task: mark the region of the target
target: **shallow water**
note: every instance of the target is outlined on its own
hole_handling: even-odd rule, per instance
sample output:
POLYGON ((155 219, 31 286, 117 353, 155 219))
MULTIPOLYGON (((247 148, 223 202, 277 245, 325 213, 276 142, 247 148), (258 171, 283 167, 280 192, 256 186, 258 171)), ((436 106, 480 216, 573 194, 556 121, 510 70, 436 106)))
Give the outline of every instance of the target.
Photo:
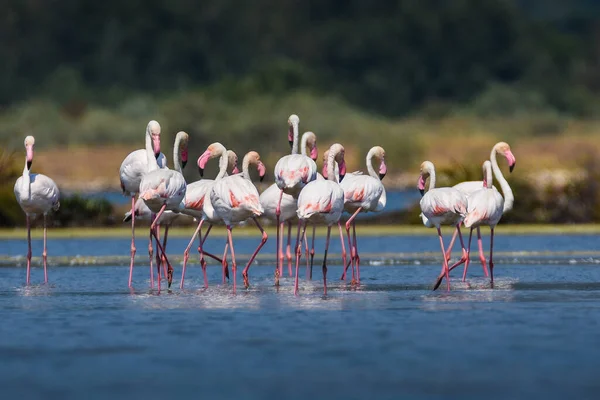
MULTIPOLYGON (((133 292, 126 288, 128 268, 120 266, 51 267, 49 285, 38 285, 44 274, 41 268, 32 269, 33 287, 23 287, 24 267, 0 267, 0 387, 5 398, 131 398, 188 397, 266 399, 341 398, 345 399, 530 398, 596 398, 600 383, 596 377, 599 362, 600 267, 570 262, 559 257, 532 265, 510 262, 512 256, 505 256, 495 269, 497 283, 492 291, 477 260, 472 263, 467 284, 459 282, 459 271, 453 272, 452 292, 429 290, 441 267, 423 257, 420 265, 381 266, 365 264, 361 270, 362 284, 358 289, 339 281, 342 266, 329 267, 329 296, 323 297, 320 265, 315 266, 314 281, 307 282, 302 268, 299 297, 292 294, 293 280, 285 275, 278 290, 273 286, 272 265, 257 265, 250 270, 251 288, 232 294, 231 285, 220 285, 220 268, 208 267, 210 288, 204 291, 199 266, 192 265, 186 278, 186 289, 158 292, 149 289, 147 263, 135 269, 133 292)), ((499 252, 518 252, 522 250, 593 251, 597 236, 499 236, 496 245, 499 252)), ((437 239, 433 237, 403 237, 365 238, 361 243, 364 252, 403 252, 436 251, 437 239)), ((103 240, 91 245, 88 241, 55 240, 51 251, 65 255, 86 254, 87 249, 101 256, 129 250, 127 240, 103 240)), ((1 241, 0 254, 16 254, 24 248, 19 241, 1 241)), ((240 240, 240 254, 248 253, 255 240, 240 240)), ((171 251, 178 252, 184 241, 173 240, 171 251)), ((176 266, 176 281, 180 276, 180 268, 176 266)))

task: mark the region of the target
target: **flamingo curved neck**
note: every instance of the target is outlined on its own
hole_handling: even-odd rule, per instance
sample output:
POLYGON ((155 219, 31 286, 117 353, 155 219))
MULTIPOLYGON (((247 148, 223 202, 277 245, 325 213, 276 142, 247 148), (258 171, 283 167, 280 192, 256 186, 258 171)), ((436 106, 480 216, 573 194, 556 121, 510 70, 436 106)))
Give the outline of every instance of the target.
POLYGON ((484 174, 486 178, 486 188, 491 190, 493 183, 492 181, 493 179, 492 169, 491 169, 489 164, 487 163, 485 163, 484 168, 484 174))
POLYGON ((298 154, 298 144, 299 146, 298 139, 299 135, 298 126, 297 124, 292 124, 293 134, 292 154, 298 154))
POLYGON ((375 178, 378 180, 380 180, 379 176, 374 169, 372 165, 372 161, 374 154, 373 150, 371 149, 368 153, 366 157, 366 163, 368 172, 370 176, 375 178))
POLYGON ((491 154, 490 158, 494 175, 496 179, 501 187, 504 198, 504 205, 503 212, 511 210, 514 202, 514 198, 512 190, 510 186, 504 177, 498 165, 496 157, 496 152, 494 147, 491 154))
POLYGON ((181 141, 182 140, 180 135, 177 135, 175 141, 173 151, 173 157, 174 169, 180 173, 182 173, 181 161, 181 157, 180 153, 181 151, 180 147, 181 141))
POLYGON ((429 180, 429 184, 428 191, 435 189, 436 183, 436 173, 434 168, 433 167, 428 170, 430 176, 429 180))
POLYGON ((300 151, 303 156, 308 156, 306 150, 308 138, 308 136, 306 133, 302 135, 300 146, 300 151))
POLYGON ((214 179, 217 180, 223 178, 227 173, 228 162, 228 158, 227 151, 224 146, 221 145, 217 151, 218 152, 216 153, 220 155, 219 164, 219 172, 216 178, 214 179))
POLYGON ((250 157, 247 155, 245 155, 243 159, 242 166, 242 175, 244 179, 251 180, 250 177, 249 171, 250 157))
POLYGON ((30 171, 28 167, 27 158, 26 156, 24 168, 21 181, 20 187, 20 191, 22 195, 25 195, 25 198, 29 199, 30 197, 30 184, 31 182, 30 171))
POLYGON ((147 170, 148 172, 159 169, 158 168, 158 166, 157 162, 152 145, 152 140, 150 132, 147 129, 146 133, 145 144, 147 159, 147 170))
POLYGON ((328 155, 327 164, 327 179, 331 181, 336 181, 335 172, 335 157, 337 154, 337 152, 332 152, 330 151, 328 155))

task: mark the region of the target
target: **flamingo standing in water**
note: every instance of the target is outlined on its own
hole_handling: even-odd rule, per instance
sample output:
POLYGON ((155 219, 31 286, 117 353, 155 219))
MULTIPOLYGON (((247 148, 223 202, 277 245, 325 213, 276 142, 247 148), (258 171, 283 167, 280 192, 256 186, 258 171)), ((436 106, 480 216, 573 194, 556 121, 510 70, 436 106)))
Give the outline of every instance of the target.
MULTIPOLYGON (((139 187, 143 174, 149 171, 149 165, 156 165, 160 168, 166 168, 166 157, 160 151, 160 135, 161 131, 159 123, 153 119, 147 125, 145 137, 145 148, 131 152, 123 161, 120 167, 120 181, 123 194, 131 196, 131 214, 135 214, 135 197, 139 192, 139 187)), ((131 287, 132 283, 134 260, 136 252, 135 241, 135 218, 131 218, 132 230, 131 252, 130 269, 128 286, 131 287)))
MULTIPOLYGON (((434 165, 429 161, 425 161, 421 164, 420 171, 420 175, 417 187, 423 196, 420 201, 420 206, 424 224, 428 227, 436 227, 438 233, 443 259, 443 264, 442 273, 446 278, 448 291, 450 290, 449 273, 448 263, 446 258, 440 225, 452 225, 457 227, 460 240, 465 254, 466 252, 460 231, 460 225, 467 211, 467 198, 463 193, 456 189, 449 187, 439 188, 435 188, 436 178, 434 165), (424 194, 427 176, 430 180, 429 185, 429 190, 424 194)), ((434 290, 438 287, 442 280, 439 280, 434 290)))
MULTIPOLYGON (((264 178, 266 170, 257 152, 251 151, 244 156, 243 163, 243 170, 241 174, 217 178, 210 194, 210 200, 216 214, 225 224, 227 229, 229 250, 231 253, 233 277, 233 291, 236 292, 236 275, 237 267, 232 237, 232 225, 252 218, 262 235, 261 242, 251 256, 242 273, 245 287, 249 287, 248 271, 254 259, 267 240, 268 236, 257 219, 264 211, 259 199, 259 192, 250 180, 248 169, 250 163, 256 165, 259 172, 260 179, 264 178)), ((210 154, 211 150, 206 150, 210 154)))
MULTIPOLYGON (((516 159, 507 143, 503 142, 499 142, 493 146, 490 155, 491 167, 496 179, 499 183, 504 195, 504 203, 503 214, 509 211, 513 208, 514 198, 513 193, 508 183, 504 177, 496 159, 497 154, 504 156, 507 160, 509 167, 509 172, 512 172, 516 164, 516 159)), ((466 181, 458 184, 453 187, 461 191, 468 198, 474 192, 482 188, 483 181, 466 181)), ((477 225, 478 247, 480 260, 483 268, 484 274, 487 278, 488 274, 486 267, 486 262, 483 249, 480 227, 477 225)), ((457 233, 455 230, 447 251, 446 256, 449 261, 452 249, 457 233)), ((460 262, 451 267, 450 270, 461 263, 460 262)), ((461 261, 465 258, 464 254, 461 261)))
MULTIPOLYGON (((184 258, 180 288, 183 289, 187 263, 189 259, 189 253, 197 235, 200 235, 198 251, 201 252, 201 246, 205 241, 213 225, 221 221, 214 214, 214 210, 210 201, 210 193, 216 180, 208 179, 202 179, 188 185, 186 191, 181 212, 192 216, 198 220, 198 225, 184 253, 184 258), (209 226, 203 238, 200 231, 203 221, 209 221, 209 226)), ((237 156, 232 150, 227 150, 221 145, 215 144, 210 147, 212 152, 208 155, 203 154, 198 160, 198 164, 201 178, 207 162, 211 158, 220 157, 219 166, 219 172, 217 179, 227 175, 227 168, 231 169, 233 174, 238 174, 237 161, 237 156)), ((206 255, 221 263, 223 268, 223 284, 228 276, 228 272, 226 258, 221 259, 205 251, 200 256, 200 261, 203 271, 205 287, 208 287, 208 282, 206 276, 206 264, 202 256, 206 255)))
POLYGON ((30 217, 34 217, 39 214, 43 214, 44 223, 43 242, 43 253, 42 253, 44 272, 44 282, 48 283, 47 266, 47 214, 52 210, 57 211, 60 205, 59 200, 59 189, 53 180, 45 175, 41 174, 34 174, 30 173, 31 166, 33 161, 35 140, 33 136, 27 136, 24 141, 26 153, 25 164, 22 176, 17 179, 14 188, 15 198, 26 215, 28 248, 27 259, 26 285, 30 285, 30 269, 32 253, 31 246, 31 228, 30 217))
MULTIPOLYGON (((170 288, 172 281, 173 269, 169 261, 165 251, 160 242, 156 230, 157 222, 165 211, 168 210, 179 212, 181 203, 186 191, 186 182, 181 172, 167 168, 159 169, 157 164, 153 163, 154 157, 148 152, 148 172, 142 176, 139 192, 146 205, 156 215, 150 227, 150 235, 156 238, 158 251, 163 255, 168 268, 167 280, 170 288)), ((158 279, 158 289, 160 290, 161 277, 159 272, 158 279)))
MULTIPOLYGON (((342 181, 346 171, 344 156, 345 150, 341 144, 337 143, 331 146, 329 150, 328 161, 328 180, 316 180, 309 183, 303 188, 298 197, 298 208, 297 213, 298 217, 303 224, 302 233, 302 237, 304 237, 308 221, 315 222, 324 222, 327 226, 327 232, 326 243, 324 252, 323 271, 324 294, 327 295, 327 283, 326 279, 327 269, 327 255, 331 231, 331 227, 334 223, 338 223, 344 208, 344 191, 338 182, 337 184, 334 174, 334 165, 337 160, 339 167, 339 180, 342 181)), ((298 295, 298 283, 299 261, 301 253, 301 243, 297 238, 296 253, 296 265, 295 286, 294 293, 298 295)))
MULTIPOLYGON (((280 224, 280 233, 279 246, 277 250, 280 265, 283 265, 284 254, 283 251, 283 228, 286 221, 288 225, 288 235, 287 246, 285 256, 287 258, 289 275, 291 276, 292 272, 291 237, 292 220, 296 219, 297 199, 293 196, 286 193, 281 194, 280 188, 274 183, 263 191, 260 195, 259 199, 264 209, 263 216, 273 221, 277 221, 276 211, 280 195, 281 197, 280 208, 281 212, 279 220, 280 224)), ((318 156, 318 152, 315 133, 309 131, 303 134, 301 140, 301 154, 307 157, 307 146, 310 150, 310 157, 315 163, 318 156)), ((293 132, 288 138, 291 146, 293 149, 293 132)), ((313 250, 312 254, 314 255, 314 231, 313 234, 313 250)))
MULTIPOLYGON (((363 175, 359 172, 348 174, 344 180, 340 185, 344 190, 345 204, 345 211, 349 212, 351 216, 346 223, 346 229, 349 248, 351 249, 352 281, 354 283, 354 270, 356 266, 356 283, 360 283, 360 259, 358 255, 355 222, 356 215, 361 212, 380 212, 385 206, 385 194, 385 189, 381 181, 387 172, 387 167, 385 163, 385 152, 383 148, 379 146, 373 146, 367 154, 366 160, 368 175, 363 175), (372 163, 373 156, 379 160, 379 169, 377 174, 374 169, 372 163), (352 226, 353 232, 353 240, 351 240, 350 231, 350 226, 352 226)), ((342 281, 345 277, 347 266, 344 266, 344 272, 342 276, 342 281)))
MULTIPOLYGON (((316 179, 317 169, 316 163, 309 157, 304 155, 298 154, 298 139, 299 117, 293 113, 288 120, 289 127, 288 134, 288 140, 292 137, 292 154, 282 157, 277 163, 274 170, 275 182, 280 191, 279 197, 276 209, 277 243, 277 249, 280 249, 280 228, 281 200, 284 193, 288 194, 295 198, 297 198, 301 190, 310 182, 316 179)), ((279 257, 277 257, 277 262, 275 276, 275 284, 279 285, 279 277, 282 273, 282 265, 279 264, 279 257)))

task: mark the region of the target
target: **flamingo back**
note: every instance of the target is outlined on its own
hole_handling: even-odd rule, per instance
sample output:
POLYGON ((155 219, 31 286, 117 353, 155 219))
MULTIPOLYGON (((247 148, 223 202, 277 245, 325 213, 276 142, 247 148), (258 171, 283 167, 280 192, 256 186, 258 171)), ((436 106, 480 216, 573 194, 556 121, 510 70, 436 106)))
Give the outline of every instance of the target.
POLYGON ((453 188, 435 188, 425 193, 420 202, 422 213, 434 226, 445 225, 454 225, 461 222, 467 212, 467 199, 465 195, 458 190, 453 188))
POLYGON ((345 209, 350 212, 354 212, 361 206, 363 212, 372 211, 378 211, 386 205, 384 203, 381 207, 379 203, 381 197, 384 192, 384 188, 381 181, 369 175, 355 174, 348 174, 340 184, 344 191, 345 203, 345 209))
POLYGON ((344 208, 344 192, 340 185, 333 181, 325 180, 318 180, 310 183, 299 193, 297 215, 301 220, 312 219, 320 221, 324 221, 329 225, 339 221, 344 208))
POLYGON ((317 166, 315 162, 310 158, 306 156, 297 154, 293 154, 282 157, 277 163, 275 167, 275 182, 279 188, 284 190, 285 192, 294 196, 297 196, 300 191, 306 184, 316 179, 317 166))
POLYGON ((215 181, 211 179, 202 179, 189 184, 186 186, 186 192, 182 202, 181 212, 185 214, 193 216, 200 219, 203 215, 204 206, 209 196, 215 181))
POLYGON ((251 182, 240 175, 233 175, 221 179, 215 182, 210 196, 212 204, 217 215, 228 225, 232 223, 242 222, 251 217, 263 215, 264 210, 259 200, 259 194, 257 189, 251 182))
POLYGON ((502 217, 504 205, 504 199, 497 189, 493 188, 489 189, 484 187, 470 195, 468 201, 467 214, 464 220, 464 224, 468 228, 484 225, 495 227, 502 217))
POLYGON ((176 171, 168 169, 160 169, 149 172, 143 175, 139 190, 140 198, 144 199, 148 207, 155 213, 159 211, 162 205, 167 204, 167 209, 174 210, 178 210, 186 192, 186 183, 182 174, 176 171))
POLYGON ((52 210, 58 211, 60 204, 59 202, 60 194, 58 187, 52 179, 45 175, 41 174, 29 174, 29 178, 22 176, 18 178, 15 184, 14 189, 15 196, 19 204, 25 213, 30 215, 45 214, 52 210))

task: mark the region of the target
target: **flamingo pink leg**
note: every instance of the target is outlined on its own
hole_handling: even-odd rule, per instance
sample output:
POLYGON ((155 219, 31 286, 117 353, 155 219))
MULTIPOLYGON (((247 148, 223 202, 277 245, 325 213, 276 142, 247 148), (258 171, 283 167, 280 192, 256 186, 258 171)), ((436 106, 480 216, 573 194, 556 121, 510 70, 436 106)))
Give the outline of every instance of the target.
MULTIPOLYGON (((280 224, 281 204, 282 199, 283 195, 283 190, 280 190, 280 194, 276 209, 276 214, 277 236, 277 243, 276 248, 279 249, 280 247, 280 234, 281 228, 280 224)), ((279 278, 282 274, 282 263, 279 262, 279 258, 278 257, 276 263, 275 282, 275 286, 279 285, 279 278)))
POLYGON ((280 225, 280 234, 281 236, 279 241, 277 242, 279 247, 277 249, 277 257, 279 261, 280 264, 283 264, 284 260, 283 244, 283 240, 284 228, 285 222, 281 222, 280 225))
MULTIPOLYGON (((165 228, 164 236, 163 241, 163 248, 166 250, 167 241, 169 228, 169 225, 166 225, 165 228)), ((166 263, 164 259, 164 254, 161 258, 161 263, 163 275, 164 278, 168 278, 167 277, 166 263)))
MULTIPOLYGON (((206 265, 203 261, 203 256, 207 256, 224 265, 224 277, 229 278, 229 276, 228 265, 226 261, 223 263, 223 259, 206 251, 202 248, 201 260, 201 264, 206 265)), ((200 235, 199 241, 201 241, 203 245, 207 239, 209 234, 212 229, 213 225, 209 223, 207 230, 204 236, 200 235)), ((200 254, 200 248, 199 246, 198 251, 200 254)), ((227 242, 226 240, 226 244, 227 246, 227 242)))
MULTIPOLYGON (((299 219, 298 221, 297 232, 297 236, 294 248, 297 249, 300 245, 300 250, 302 246, 301 239, 303 236, 300 235, 302 223, 299 219)), ((291 270, 289 270, 289 275, 290 277, 293 276, 291 270)))
POLYGON ((288 262, 288 275, 292 277, 292 263, 291 244, 291 240, 292 222, 288 220, 288 237, 286 251, 286 258, 288 262))
POLYGON ((132 219, 131 217, 132 231, 131 252, 130 269, 129 276, 128 287, 132 287, 132 280, 134 261, 135 256, 136 252, 135 241, 135 196, 131 196, 131 200, 132 204, 131 213, 132 219))
POLYGON ((348 239, 349 248, 351 252, 351 261, 353 270, 352 277, 352 284, 357 283, 355 280, 355 275, 354 271, 356 263, 357 251, 356 247, 353 244, 350 233, 350 227, 354 220, 358 214, 363 209, 360 206, 352 215, 347 221, 345 225, 348 239))
POLYGON ((327 294, 327 257, 330 238, 331 228, 330 224, 327 228, 327 234, 325 248, 324 253, 324 257, 322 269, 323 273, 324 293, 325 297, 327 294))
MULTIPOLYGON (((296 270, 294 288, 294 295, 298 295, 299 273, 299 263, 301 255, 301 243, 299 240, 300 234, 300 230, 298 230, 298 237, 296 241, 295 254, 296 252, 296 270)), ((302 221, 298 222, 303 226, 302 235, 304 235, 306 229, 307 221, 306 221, 302 224, 302 221)))
POLYGON ((233 293, 237 292, 236 291, 236 283, 237 267, 235 257, 234 248, 232 238, 232 230, 231 225, 227 225, 228 241, 230 249, 232 261, 233 283, 233 293))
MULTIPOLYGON (((189 254, 192 246, 195 240, 196 236, 198 236, 202 225, 205 219, 201 219, 197 226, 197 227, 189 243, 184 252, 184 256, 183 263, 181 280, 180 285, 180 289, 183 289, 184 285, 185 274, 188 260, 189 260, 189 254)), ((201 251, 201 248, 199 248, 199 251, 201 251)), ((200 245, 202 244, 201 242, 200 245)))
POLYGON ((258 221, 255 217, 253 219, 257 227, 260 231, 262 235, 261 243, 258 246, 252 255, 242 273, 243 278, 245 287, 247 288, 249 287, 248 272, 251 264, 261 249, 265 244, 267 242, 268 236, 267 234, 258 221))
MULTIPOLYGON (((153 241, 152 234, 152 227, 150 230, 149 237, 148 254, 149 252, 150 273, 150 287, 154 289, 154 282, 153 263, 153 253, 154 253, 152 245, 152 239, 153 241)), ((154 223, 156 217, 152 213, 151 218, 152 223, 154 223)))
POLYGON ((486 261, 483 249, 482 239, 480 229, 480 227, 477 227, 478 240, 478 244, 479 256, 481 262, 485 277, 488 277, 488 272, 486 266, 486 261))
POLYGON ((446 255, 446 259, 449 261, 451 257, 452 249, 459 231, 455 230, 452 237, 449 245, 445 254, 446 255))
POLYGON ((473 229, 472 227, 470 230, 468 245, 467 252, 467 257, 464 268, 462 280, 465 283, 467 270, 470 262, 470 250, 472 237, 473 229))
POLYGON ((228 242, 226 239, 222 261, 223 279, 222 283, 225 284, 226 282, 226 278, 229 279, 228 267, 226 258, 227 256, 228 246, 228 242))
POLYGON ((441 251, 442 251, 443 265, 443 269, 445 276, 447 284, 447 290, 450 291, 449 273, 449 269, 447 261, 445 255, 446 254, 444 248, 443 240, 441 232, 441 229, 438 227, 437 229, 440 241, 441 251))
MULTIPOLYGON (((466 267, 469 262, 469 250, 465 250, 464 242, 460 230, 459 226, 457 224, 457 234, 460 240, 463 251, 463 256, 459 262, 455 263, 452 267, 448 268, 448 260, 445 256, 446 253, 444 253, 444 262, 442 270, 435 283, 433 288, 434 292, 440 285, 445 276, 449 276, 449 272, 456 267, 464 263, 468 263, 464 266, 466 267)), ((469 247, 470 245, 471 235, 469 241, 469 247)), ((443 247, 443 242, 441 242, 441 243, 443 247)), ((448 285, 449 287, 449 280, 448 285)), ((471 232, 472 235, 472 229, 471 232)))
POLYGON ((312 274, 314 257, 315 253, 315 243, 316 229, 316 225, 313 225, 312 238, 310 253, 310 272, 309 279, 312 279, 312 274))
MULTIPOLYGON (((161 253, 157 250, 156 255, 155 255, 157 270, 157 276, 158 276, 162 278, 161 273, 161 263, 162 257, 161 253)), ((157 245, 156 243, 156 248, 158 249, 158 243, 160 240, 160 224, 157 224, 155 230, 157 245)))
POLYGON ((44 221, 43 242, 43 251, 42 255, 43 259, 44 275, 44 282, 48 284, 47 263, 47 217, 45 213, 44 215, 44 221))
POLYGON ((355 225, 356 225, 355 221, 354 220, 352 224, 353 230, 353 244, 356 254, 355 253, 356 274, 357 280, 357 284, 360 284, 360 257, 358 253, 356 231, 355 225))
MULTIPOLYGON (((455 231, 457 234, 459 238, 461 244, 462 250, 462 255, 460 260, 459 260, 449 268, 449 271, 451 271, 456 267, 466 262, 468 257, 467 251, 465 247, 461 231, 460 230, 460 225, 457 225, 455 231)), ((446 260, 448 261, 448 257, 446 260)))
POLYGON ((490 256, 489 261, 491 284, 491 288, 494 288, 493 269, 494 267, 492 255, 493 253, 493 246, 494 232, 494 228, 491 228, 490 245, 490 256))
POLYGON ((341 224, 342 223, 338 221, 338 225, 340 238, 342 253, 342 264, 344 269, 341 277, 341 281, 346 279, 346 274, 349 264, 349 262, 347 266, 347 259, 345 246, 344 241, 343 230, 341 224))
MULTIPOLYGON (((169 289, 172 283, 173 272, 173 268, 169 261, 163 247, 162 249, 162 245, 159 240, 157 243, 158 248, 157 250, 164 254, 165 260, 167 264, 168 272, 167 278, 168 282, 169 289)), ((156 237, 156 231, 155 233, 156 225, 156 221, 158 221, 160 217, 166 208, 166 204, 164 204, 159 211, 156 216, 151 226, 151 233, 156 237)), ((159 274, 158 285, 160 291, 160 276, 159 274)))
POLYGON ((26 214, 27 234, 28 245, 27 260, 26 282, 26 285, 29 286, 30 284, 30 270, 32 254, 31 237, 31 231, 30 218, 28 214, 26 214))
MULTIPOLYGON (((310 249, 308 243, 307 235, 303 235, 305 236, 302 239, 304 244, 306 261, 306 276, 307 280, 311 280, 312 278, 312 264, 308 261, 311 260, 310 253, 310 249)), ((316 228, 316 224, 313 224, 313 232, 314 232, 316 228)))

